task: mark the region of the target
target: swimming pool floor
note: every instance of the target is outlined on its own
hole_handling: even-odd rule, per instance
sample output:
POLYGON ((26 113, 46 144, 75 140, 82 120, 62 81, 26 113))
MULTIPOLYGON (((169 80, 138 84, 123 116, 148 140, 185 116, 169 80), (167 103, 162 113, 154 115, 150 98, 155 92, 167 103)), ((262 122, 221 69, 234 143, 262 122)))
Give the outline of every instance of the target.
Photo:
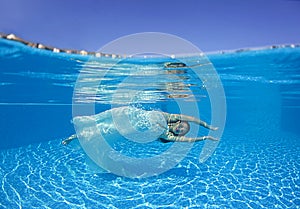
POLYGON ((255 138, 249 134, 238 138, 234 131, 226 131, 220 144, 213 156, 203 164, 198 164, 198 155, 202 147, 201 143, 195 144, 188 156, 176 167, 156 177, 137 179, 130 179, 107 173, 92 174, 86 169, 85 156, 78 143, 66 147, 61 145, 59 139, 48 142, 15 149, 4 150, 0 151, 0 176, 1 180, 0 203, 0 208, 298 208, 300 204, 300 182, 299 173, 300 163, 299 156, 300 150, 299 141, 296 136, 284 134, 271 136, 264 136, 260 139, 255 138))

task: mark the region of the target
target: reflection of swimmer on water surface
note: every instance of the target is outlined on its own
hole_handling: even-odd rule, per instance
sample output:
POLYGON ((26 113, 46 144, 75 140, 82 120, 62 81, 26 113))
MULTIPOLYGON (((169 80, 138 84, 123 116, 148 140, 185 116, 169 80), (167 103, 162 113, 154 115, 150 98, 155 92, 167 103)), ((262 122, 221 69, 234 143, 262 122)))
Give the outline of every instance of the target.
MULTIPOLYGON (((165 82, 165 87, 164 85, 165 90, 169 93, 167 97, 170 98, 190 98, 192 95, 186 92, 190 92, 190 90, 191 86, 195 87, 195 84, 193 84, 186 82, 193 78, 189 75, 189 73, 188 69, 191 69, 204 66, 210 65, 212 64, 208 62, 206 63, 198 63, 190 65, 188 65, 182 62, 165 62, 164 65, 165 73, 172 76, 172 82, 165 82)), ((205 89, 205 87, 204 82, 200 87, 201 89, 205 89)))
POLYGON ((181 62, 168 62, 170 63, 165 63, 164 66, 166 68, 181 68, 186 67, 186 64, 181 62))
MULTIPOLYGON (((135 108, 132 110, 141 112, 145 115, 147 112, 147 117, 140 117, 140 115, 136 117, 136 124, 141 124, 146 122, 147 118, 152 121, 150 123, 160 128, 162 134, 157 137, 159 141, 164 143, 169 142, 193 142, 202 141, 207 139, 216 141, 219 140, 211 136, 205 136, 193 138, 185 137, 185 135, 189 132, 190 128, 190 122, 197 124, 211 130, 216 130, 219 128, 214 127, 199 119, 194 117, 180 114, 172 114, 164 112, 154 111, 148 111, 135 108), (157 115, 162 115, 162 117, 157 117, 157 115)), ((97 123, 106 123, 106 118, 108 114, 106 113, 119 112, 123 116, 125 111, 129 112, 133 109, 126 107, 115 108, 95 115, 97 119, 97 123)), ((65 145, 69 144, 71 141, 77 138, 77 134, 74 134, 62 141, 62 144, 65 145)), ((107 119, 107 121, 111 121, 110 122, 112 126, 114 122, 109 120, 113 119, 110 115, 110 119, 107 119)), ((157 131, 157 129, 153 128, 153 131, 157 131)), ((126 129, 127 124, 123 125, 126 129)), ((78 116, 81 117, 88 117, 86 116, 78 116)))
POLYGON ((189 66, 182 62, 166 62, 168 63, 164 63, 164 67, 168 69, 183 68, 188 68, 199 67, 207 65, 208 65, 212 64, 208 62, 206 63, 199 63, 191 65, 189 65, 189 66))

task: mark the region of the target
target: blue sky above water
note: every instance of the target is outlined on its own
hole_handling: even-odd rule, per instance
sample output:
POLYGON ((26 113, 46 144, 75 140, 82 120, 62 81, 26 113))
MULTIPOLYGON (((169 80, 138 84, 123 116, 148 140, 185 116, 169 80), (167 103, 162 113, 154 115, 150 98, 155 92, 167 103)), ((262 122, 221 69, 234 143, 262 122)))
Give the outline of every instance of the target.
POLYGON ((0 31, 6 33, 13 33, 27 40, 61 48, 82 49, 90 51, 95 51, 109 42, 126 35, 143 32, 160 32, 173 34, 190 41, 204 51, 211 51, 253 47, 277 44, 300 43, 300 1, 294 0, 231 0, 222 1, 214 0, 150 0, 113 0, 109 1, 99 0, 74 1, 68 0, 63 1, 55 0, 51 1, 29 0, 1 0, 0 5, 0 31))

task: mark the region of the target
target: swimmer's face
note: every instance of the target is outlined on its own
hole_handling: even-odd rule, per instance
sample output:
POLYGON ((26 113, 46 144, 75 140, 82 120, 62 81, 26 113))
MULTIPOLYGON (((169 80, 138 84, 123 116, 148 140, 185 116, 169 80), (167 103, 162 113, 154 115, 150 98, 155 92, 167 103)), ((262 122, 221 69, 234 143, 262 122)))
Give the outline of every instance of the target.
POLYGON ((181 136, 185 136, 183 135, 187 134, 190 129, 190 126, 188 122, 182 121, 180 122, 178 122, 174 124, 172 128, 172 132, 176 135, 181 136))

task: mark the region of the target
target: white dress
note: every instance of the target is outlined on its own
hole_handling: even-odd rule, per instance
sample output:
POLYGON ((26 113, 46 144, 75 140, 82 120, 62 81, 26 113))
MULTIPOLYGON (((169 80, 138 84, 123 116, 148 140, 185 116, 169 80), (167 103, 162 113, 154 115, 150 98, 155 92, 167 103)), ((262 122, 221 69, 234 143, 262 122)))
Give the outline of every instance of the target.
POLYGON ((111 109, 92 116, 79 116, 74 118, 73 122, 75 126, 77 135, 81 141, 83 140, 90 141, 93 136, 100 134, 106 140, 115 140, 121 137, 134 141, 142 143, 146 143, 157 139, 161 135, 165 133, 167 129, 167 124, 166 120, 161 112, 156 110, 148 111, 141 109, 133 107, 126 106, 111 109))

